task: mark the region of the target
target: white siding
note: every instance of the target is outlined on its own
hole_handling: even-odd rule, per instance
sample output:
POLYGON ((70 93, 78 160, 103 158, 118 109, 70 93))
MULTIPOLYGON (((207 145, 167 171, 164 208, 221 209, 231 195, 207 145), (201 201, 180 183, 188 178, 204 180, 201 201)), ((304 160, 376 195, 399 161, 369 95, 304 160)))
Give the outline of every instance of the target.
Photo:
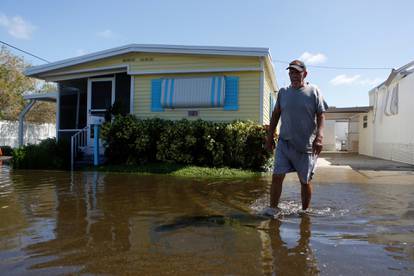
POLYGON ((336 121, 332 120, 326 120, 324 126, 324 130, 323 149, 325 151, 335 151, 336 149, 336 136, 335 127, 336 121))
MULTIPOLYGON (((240 120, 250 120, 255 122, 259 122, 259 72, 230 72, 227 76, 235 76, 239 77, 239 110, 235 111, 227 111, 222 108, 206 108, 174 109, 165 109, 164 112, 151 112, 151 80, 154 79, 166 77, 181 77, 184 75, 156 75, 134 76, 135 91, 134 98, 134 115, 140 118, 158 117, 164 119, 177 120, 185 118, 191 120, 201 119, 211 121, 231 121, 239 119, 240 120), (194 110, 198 111, 198 117, 188 117, 188 110, 194 110)), ((222 73, 202 73, 198 74, 185 74, 186 77, 201 77, 222 76, 222 73)))
POLYGON ((356 116, 351 117, 349 122, 348 131, 348 136, 347 143, 348 141, 348 146, 347 148, 348 152, 358 152, 359 148, 359 115, 354 115, 356 116))
POLYGON ((399 81, 399 101, 398 114, 390 116, 384 115, 384 107, 386 99, 386 89, 380 89, 377 92, 377 98, 372 96, 374 103, 374 119, 372 139, 373 143, 373 156, 385 159, 403 162, 405 163, 414 164, 414 122, 413 124, 414 112, 413 104, 414 102, 414 74, 410 74, 399 81))
POLYGON ((373 120, 372 122, 373 116, 373 112, 371 111, 366 114, 361 114, 359 120, 359 147, 358 152, 361 154, 371 156, 373 155, 373 120), (365 128, 363 127, 364 123, 364 116, 367 116, 367 127, 365 128))

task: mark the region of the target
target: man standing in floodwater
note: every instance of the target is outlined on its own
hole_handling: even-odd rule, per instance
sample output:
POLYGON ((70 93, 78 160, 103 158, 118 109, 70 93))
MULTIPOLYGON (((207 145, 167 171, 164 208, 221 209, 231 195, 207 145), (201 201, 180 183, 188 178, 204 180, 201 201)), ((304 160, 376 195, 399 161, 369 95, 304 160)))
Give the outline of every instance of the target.
POLYGON ((274 150, 274 133, 280 118, 281 124, 279 137, 275 154, 275 159, 270 196, 270 208, 267 208, 265 212, 269 215, 276 215, 279 201, 281 195, 283 182, 286 173, 297 171, 298 176, 301 184, 301 190, 302 210, 308 209, 311 200, 312 190, 311 180, 314 173, 317 159, 322 149, 324 120, 324 113, 327 109, 327 105, 317 87, 305 82, 307 72, 305 64, 299 60, 295 60, 290 63, 288 68, 291 85, 285 88, 281 88, 278 94, 276 105, 272 113, 266 144, 267 150, 274 150))

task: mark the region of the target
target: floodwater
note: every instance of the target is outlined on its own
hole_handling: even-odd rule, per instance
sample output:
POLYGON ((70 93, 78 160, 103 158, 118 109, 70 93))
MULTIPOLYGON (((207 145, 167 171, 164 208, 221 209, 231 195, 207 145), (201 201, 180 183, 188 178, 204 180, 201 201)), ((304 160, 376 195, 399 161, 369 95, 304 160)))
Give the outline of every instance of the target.
POLYGON ((65 275, 69 274, 144 275, 414 275, 414 183, 392 183, 392 177, 381 177, 382 181, 373 181, 371 177, 345 169, 320 170, 314 184, 314 194, 311 211, 307 215, 300 212, 300 188, 295 177, 288 177, 285 182, 281 205, 284 215, 278 219, 268 219, 254 214, 267 204, 270 176, 243 180, 203 180, 156 176, 141 176, 130 174, 115 174, 91 172, 13 171, 7 166, 0 166, 0 275, 65 275))

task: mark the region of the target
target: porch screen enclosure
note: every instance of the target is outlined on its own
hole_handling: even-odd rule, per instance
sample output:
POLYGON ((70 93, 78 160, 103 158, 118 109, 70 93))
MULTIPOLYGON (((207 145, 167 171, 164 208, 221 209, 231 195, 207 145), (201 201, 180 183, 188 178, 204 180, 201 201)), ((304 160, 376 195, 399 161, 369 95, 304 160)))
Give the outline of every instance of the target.
POLYGON ((130 76, 125 73, 121 73, 113 75, 98 76, 91 78, 86 78, 70 80, 66 80, 58 82, 59 86, 59 95, 58 104, 59 108, 57 121, 58 133, 58 138, 68 139, 76 133, 89 125, 90 115, 101 116, 105 116, 105 113, 116 103, 118 113, 125 115, 129 113, 130 103, 130 76))

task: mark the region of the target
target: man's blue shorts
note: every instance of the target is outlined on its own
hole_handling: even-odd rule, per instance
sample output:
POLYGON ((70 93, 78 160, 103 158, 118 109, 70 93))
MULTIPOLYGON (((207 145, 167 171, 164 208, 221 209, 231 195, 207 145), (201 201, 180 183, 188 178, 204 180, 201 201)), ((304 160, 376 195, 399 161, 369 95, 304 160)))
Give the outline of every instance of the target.
POLYGON ((297 151, 289 142, 285 140, 279 139, 277 145, 274 161, 274 165, 273 174, 285 174, 291 172, 297 172, 300 180, 302 184, 309 183, 313 176, 315 171, 317 159, 318 156, 316 154, 297 151))

